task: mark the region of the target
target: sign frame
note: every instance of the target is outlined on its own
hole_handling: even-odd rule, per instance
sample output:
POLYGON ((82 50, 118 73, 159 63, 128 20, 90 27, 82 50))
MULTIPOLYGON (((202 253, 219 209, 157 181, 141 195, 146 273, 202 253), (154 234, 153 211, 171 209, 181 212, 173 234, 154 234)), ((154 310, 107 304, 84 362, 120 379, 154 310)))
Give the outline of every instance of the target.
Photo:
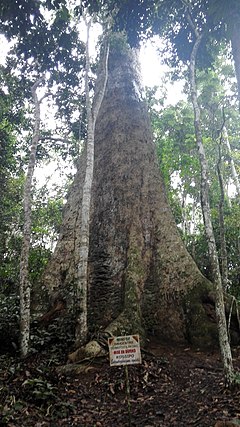
POLYGON ((135 335, 117 336, 109 337, 108 340, 109 352, 110 366, 117 366, 128 365, 141 364, 142 362, 140 346, 140 340, 138 334, 133 334, 135 335))

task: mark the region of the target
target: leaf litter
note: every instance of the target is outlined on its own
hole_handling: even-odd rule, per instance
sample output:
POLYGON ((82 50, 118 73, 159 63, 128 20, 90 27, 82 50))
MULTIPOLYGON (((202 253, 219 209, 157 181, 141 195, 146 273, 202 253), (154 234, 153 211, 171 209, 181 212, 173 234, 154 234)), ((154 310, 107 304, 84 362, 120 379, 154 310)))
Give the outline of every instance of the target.
MULTIPOLYGON (((80 374, 60 373, 58 364, 49 366, 47 353, 35 354, 24 361, 2 356, 0 374, 0 426, 17 427, 54 427, 63 426, 116 427, 129 427, 129 419, 125 372, 124 367, 110 367, 107 358, 99 363, 94 364, 80 374)), ((240 425, 240 391, 238 387, 231 390, 225 388, 221 361, 218 351, 202 352, 189 348, 164 346, 152 341, 147 352, 142 353, 142 364, 129 366, 131 421, 131 427, 184 427, 188 426, 207 427, 219 427, 240 425)), ((234 348, 235 370, 240 369, 240 348, 234 348)))

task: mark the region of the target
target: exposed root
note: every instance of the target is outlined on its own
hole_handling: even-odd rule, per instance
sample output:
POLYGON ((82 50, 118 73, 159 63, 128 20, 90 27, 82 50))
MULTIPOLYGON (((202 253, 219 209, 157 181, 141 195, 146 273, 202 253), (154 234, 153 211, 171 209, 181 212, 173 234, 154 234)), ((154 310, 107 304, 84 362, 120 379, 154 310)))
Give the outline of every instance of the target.
POLYGON ((80 362, 88 358, 95 359, 93 358, 99 357, 106 356, 107 352, 98 342, 93 340, 89 342, 83 347, 78 348, 77 350, 72 353, 71 352, 68 356, 68 363, 75 363, 80 362))
POLYGON ((125 309, 117 318, 106 327, 106 329, 92 340, 88 342, 85 346, 77 349, 72 353, 68 355, 68 363, 81 363, 82 360, 86 358, 92 358, 104 356, 108 355, 108 343, 107 339, 111 336, 128 335, 136 333, 140 335, 143 339, 145 335, 141 323, 138 313, 134 313, 130 316, 128 316, 125 309), (131 317, 131 319, 128 318, 131 317))

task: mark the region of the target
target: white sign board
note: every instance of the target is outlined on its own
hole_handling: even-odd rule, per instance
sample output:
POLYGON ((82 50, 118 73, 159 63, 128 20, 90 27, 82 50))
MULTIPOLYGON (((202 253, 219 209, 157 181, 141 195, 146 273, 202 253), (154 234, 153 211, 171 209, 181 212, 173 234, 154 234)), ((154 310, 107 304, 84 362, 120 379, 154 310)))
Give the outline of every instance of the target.
POLYGON ((110 366, 128 365, 133 364, 141 364, 141 355, 140 346, 139 335, 131 335, 127 336, 112 337, 108 338, 109 351, 110 361, 110 366))

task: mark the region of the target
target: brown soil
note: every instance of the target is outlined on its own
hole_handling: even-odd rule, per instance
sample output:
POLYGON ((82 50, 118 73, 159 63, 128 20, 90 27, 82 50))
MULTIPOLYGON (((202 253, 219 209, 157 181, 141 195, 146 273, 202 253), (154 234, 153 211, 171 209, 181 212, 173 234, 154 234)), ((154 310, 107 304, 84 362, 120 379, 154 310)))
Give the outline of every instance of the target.
MULTIPOLYGON (((0 390, 0 426, 19 427, 75 426, 104 427, 123 427, 127 426, 148 427, 160 426, 167 427, 197 426, 202 427, 240 425, 240 390, 236 388, 232 390, 225 389, 221 362, 218 352, 207 353, 183 347, 173 348, 166 346, 161 346, 151 342, 147 352, 142 352, 143 359, 142 364, 128 367, 130 387, 131 423, 129 419, 126 392, 126 373, 124 367, 110 367, 106 358, 87 365, 84 373, 76 375, 59 373, 55 359, 46 359, 45 354, 31 356, 25 363, 5 360, 0 376, 1 383, 0 390)), ((235 368, 240 370, 240 347, 233 351, 235 368)))

